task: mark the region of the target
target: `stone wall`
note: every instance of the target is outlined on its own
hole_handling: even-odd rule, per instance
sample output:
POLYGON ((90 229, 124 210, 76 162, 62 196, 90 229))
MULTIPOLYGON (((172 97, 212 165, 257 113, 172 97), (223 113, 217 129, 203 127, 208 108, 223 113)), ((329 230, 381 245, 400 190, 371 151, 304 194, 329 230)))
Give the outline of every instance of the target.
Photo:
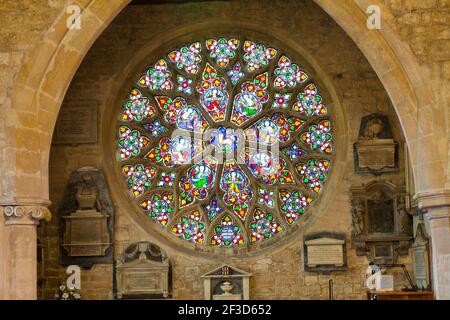
MULTIPOLYGON (((74 78, 65 98, 66 101, 95 100, 100 105, 99 124, 112 107, 105 102, 109 97, 105 95, 114 84, 114 79, 142 46, 151 41, 155 35, 170 28, 213 17, 242 19, 251 14, 253 22, 287 30, 291 40, 296 41, 309 50, 330 79, 346 114, 348 141, 344 179, 335 190, 325 189, 331 196, 330 205, 314 224, 307 227, 306 233, 324 231, 342 232, 347 234, 348 271, 326 275, 304 272, 301 239, 282 249, 275 246, 273 250, 262 257, 242 260, 229 257, 222 260, 252 273, 251 284, 251 299, 328 299, 328 279, 335 280, 335 299, 365 299, 365 291, 362 285, 362 278, 367 266, 366 257, 357 257, 350 243, 351 220, 349 187, 375 179, 386 179, 398 184, 404 183, 403 151, 400 147, 400 160, 402 171, 398 174, 387 174, 379 178, 368 175, 354 175, 352 143, 356 141, 361 117, 374 112, 385 113, 390 116, 396 142, 403 142, 401 130, 388 96, 372 68, 352 41, 332 19, 310 0, 297 1, 229 1, 137 6, 129 6, 119 15, 91 48, 74 78)), ((103 159, 102 143, 112 143, 100 140, 98 145, 53 145, 50 157, 50 196, 53 204, 51 210, 56 213, 68 178, 72 171, 84 166, 93 166, 105 169, 104 163, 112 159, 103 159)), ((219 265, 223 261, 212 261, 202 257, 183 253, 163 245, 173 262, 173 298, 186 299, 202 298, 202 283, 198 276, 219 265)), ((65 278, 65 269, 58 265, 58 250, 59 218, 56 214, 52 222, 43 224, 40 231, 45 260, 40 272, 43 279, 39 297, 51 299, 60 280, 65 278)), ((106 299, 112 296, 112 268, 109 264, 82 271, 82 285, 83 297, 89 299, 106 299)), ((131 217, 118 203, 116 214, 116 256, 131 242, 146 240, 152 241, 152 237, 136 226, 131 217)), ((401 272, 395 271, 397 287, 406 284, 401 272)), ((411 271, 411 261, 408 256, 399 261, 405 263, 411 271)))
MULTIPOLYGON (((446 113, 442 115, 448 129, 450 126, 450 21, 450 1, 446 0, 412 1, 398 0, 385 0, 386 4, 389 8, 393 16, 392 26, 399 35, 401 39, 409 43, 411 49, 420 63, 428 67, 430 71, 429 77, 433 87, 434 92, 438 98, 437 105, 443 106, 446 113)), ((450 163, 450 150, 448 142, 446 145, 442 145, 437 152, 446 152, 450 163)), ((447 166, 447 183, 446 187, 450 188, 450 166, 447 166)), ((449 143, 450 141, 450 130, 447 130, 449 143)))

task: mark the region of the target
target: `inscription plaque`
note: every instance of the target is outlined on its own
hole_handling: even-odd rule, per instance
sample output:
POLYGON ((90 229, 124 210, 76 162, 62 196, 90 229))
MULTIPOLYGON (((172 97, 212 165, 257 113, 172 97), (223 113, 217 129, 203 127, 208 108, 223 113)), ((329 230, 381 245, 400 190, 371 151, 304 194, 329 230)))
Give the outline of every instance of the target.
POLYGON ((372 140, 361 142, 359 142, 357 150, 358 153, 359 167, 364 169, 368 168, 376 170, 380 170, 386 167, 391 168, 395 167, 395 158, 396 144, 393 139, 379 139, 377 140, 372 140))
POLYGON ((134 274, 132 273, 126 274, 126 286, 127 290, 141 291, 150 292, 154 291, 158 294, 162 289, 162 282, 160 278, 160 274, 155 273, 151 272, 143 272, 140 274, 134 274))
POLYGON ((320 239, 310 240, 305 242, 308 252, 308 260, 307 265, 311 267, 315 267, 319 265, 329 265, 342 266, 344 265, 343 256, 343 248, 344 240, 335 239, 327 238, 318 238, 320 239))
POLYGON ((330 271, 343 271, 347 270, 345 248, 345 234, 337 234, 329 232, 324 232, 305 236, 304 249, 305 271, 312 272, 322 272, 326 273, 330 271))
POLYGON ((431 289, 430 267, 429 250, 429 238, 426 231, 424 223, 419 223, 416 230, 416 236, 412 247, 413 251, 413 256, 415 281, 417 286, 420 290, 427 290, 431 289))
POLYGON ((70 257, 87 256, 104 256, 107 248, 111 245, 107 229, 107 220, 109 215, 93 210, 84 210, 88 212, 77 211, 70 216, 63 217, 66 221, 66 234, 64 246, 70 257))
POLYGON ((97 105, 95 101, 78 101, 76 102, 66 102, 61 109, 56 125, 53 140, 53 144, 69 144, 92 143, 97 143, 97 105))
POLYGON ((170 293, 169 288, 170 261, 159 247, 152 243, 142 241, 130 245, 123 251, 121 259, 117 260, 116 272, 117 296, 119 299, 136 297, 147 298, 168 298, 170 293))

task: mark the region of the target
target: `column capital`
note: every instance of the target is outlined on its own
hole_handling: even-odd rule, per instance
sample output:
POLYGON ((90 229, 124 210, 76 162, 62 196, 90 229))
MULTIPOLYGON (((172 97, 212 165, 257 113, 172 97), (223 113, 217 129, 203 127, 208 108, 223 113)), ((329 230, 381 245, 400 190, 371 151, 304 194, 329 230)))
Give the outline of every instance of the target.
POLYGON ((51 217, 51 214, 48 207, 51 203, 49 200, 37 198, 16 197, 14 198, 0 198, 0 208, 1 214, 3 214, 5 218, 5 225, 35 225, 39 224, 39 220, 44 219, 49 221, 51 217))
POLYGON ((414 199, 417 203, 420 210, 424 211, 428 211, 428 215, 429 219, 450 218, 449 214, 450 212, 450 190, 440 190, 436 191, 417 193, 414 197, 414 199))

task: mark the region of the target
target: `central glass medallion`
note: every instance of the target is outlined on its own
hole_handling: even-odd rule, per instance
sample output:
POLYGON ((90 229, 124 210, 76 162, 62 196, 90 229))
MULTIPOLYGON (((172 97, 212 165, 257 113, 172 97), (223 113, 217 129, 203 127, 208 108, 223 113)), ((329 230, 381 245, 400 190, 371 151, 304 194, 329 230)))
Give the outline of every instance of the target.
POLYGON ((238 135, 236 134, 234 129, 230 128, 220 127, 215 131, 211 134, 210 142, 215 148, 216 152, 228 154, 237 150, 239 139, 238 135))

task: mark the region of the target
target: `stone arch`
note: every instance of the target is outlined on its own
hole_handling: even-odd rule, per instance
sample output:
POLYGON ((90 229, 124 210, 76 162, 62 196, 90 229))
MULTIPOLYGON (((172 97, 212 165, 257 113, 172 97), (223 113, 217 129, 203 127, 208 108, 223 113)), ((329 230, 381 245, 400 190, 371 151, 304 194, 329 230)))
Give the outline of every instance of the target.
MULTIPOLYGON (((13 167, 5 168, 5 172, 9 172, 14 188, 3 192, 9 198, 25 196, 29 199, 48 199, 48 162, 52 133, 66 91, 78 67, 92 44, 113 19, 131 0, 115 1, 106 5, 104 1, 92 0, 83 6, 81 14, 82 30, 68 30, 66 26, 66 15, 64 11, 46 34, 42 43, 34 52, 22 68, 17 78, 13 93, 12 104, 19 122, 19 128, 11 128, 7 132, 9 137, 8 142, 13 167), (34 137, 32 146, 25 137, 30 134, 34 137), (31 150, 24 153, 24 149, 31 150)), ((436 154, 445 150, 437 151, 434 139, 429 140, 421 138, 431 134, 439 136, 439 126, 431 126, 440 117, 431 110, 435 101, 426 81, 426 73, 418 63, 409 48, 399 39, 388 24, 392 18, 387 9, 382 6, 382 13, 386 15, 386 21, 381 30, 369 30, 366 26, 367 17, 364 9, 370 4, 365 0, 345 0, 341 2, 325 0, 314 1, 337 22, 356 43, 376 72, 392 100, 407 140, 414 172, 416 177, 416 191, 440 189, 444 186, 445 155, 436 154), (421 174, 417 174, 419 165, 421 174)))
MULTIPOLYGON (((81 14, 82 30, 68 30, 66 26, 66 13, 62 11, 39 45, 30 55, 17 76, 12 93, 12 108, 0 111, 8 120, 4 128, 6 146, 0 168, 2 175, 0 205, 48 205, 48 165, 52 134, 65 93, 74 75, 88 50, 96 39, 115 17, 131 0, 104 1, 100 0, 75 1, 83 8, 81 14)), ((389 95, 395 108, 407 140, 416 180, 416 191, 420 192, 444 190, 447 145, 444 118, 440 115, 445 106, 437 105, 431 89, 427 82, 427 70, 420 66, 410 49, 396 34, 390 25, 395 23, 388 10, 381 4, 381 0, 343 0, 339 1, 327 0, 313 0, 339 24, 360 49, 374 69, 389 95), (383 25, 382 30, 367 30, 365 8, 374 3, 382 7, 383 25)), ((2 292, 11 291, 10 297, 34 298, 36 275, 31 272, 26 278, 14 277, 21 270, 14 270, 14 266, 7 267, 6 262, 0 265, 2 280, 10 273, 13 283, 0 286, 0 297, 4 297, 2 292), (19 282, 30 287, 24 290, 15 287, 19 282)), ((26 247, 16 262, 25 261, 24 269, 35 266, 33 239, 35 237, 34 224, 30 223, 26 247)), ((1 252, 0 261, 8 261, 4 257, 14 256, 9 252, 1 252)))
POLYGON ((446 148, 437 148, 448 144, 445 140, 445 124, 442 114, 444 107, 435 108, 437 101, 429 84, 426 80, 429 72, 419 64, 408 45, 403 42, 392 28, 390 24, 395 24, 394 18, 388 9, 378 0, 346 0, 342 1, 314 0, 318 5, 334 19, 354 42, 365 56, 378 76, 389 96, 395 109, 406 138, 415 181, 416 192, 433 191, 445 188, 446 148), (368 30, 366 8, 375 4, 380 7, 382 16, 382 27, 378 30, 368 30))
POLYGON ((4 172, 8 181, 6 185, 0 185, 0 194, 3 194, 3 202, 17 202, 35 204, 41 203, 48 198, 48 165, 51 142, 53 131, 63 99, 71 81, 83 59, 93 43, 121 10, 128 4, 131 0, 121 0, 110 2, 99 0, 90 0, 75 3, 80 6, 81 11, 80 15, 81 29, 68 29, 66 23, 68 16, 64 9, 44 36, 39 46, 35 48, 22 67, 16 79, 12 94, 12 110, 17 120, 18 125, 5 128, 8 136, 7 143, 8 157, 4 164, 4 172))

